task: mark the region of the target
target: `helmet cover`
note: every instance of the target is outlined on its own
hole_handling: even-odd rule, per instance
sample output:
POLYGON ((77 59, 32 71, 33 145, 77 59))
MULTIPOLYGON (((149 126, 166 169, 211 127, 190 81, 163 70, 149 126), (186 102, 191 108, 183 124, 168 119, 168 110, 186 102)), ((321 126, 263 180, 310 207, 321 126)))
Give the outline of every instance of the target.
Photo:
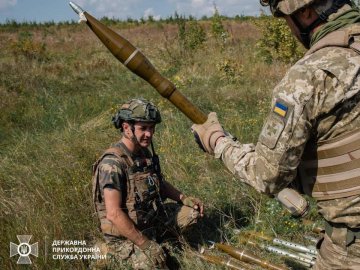
POLYGON ((121 129, 122 123, 126 121, 129 122, 152 122, 156 124, 161 123, 161 116, 159 111, 157 107, 152 103, 144 99, 132 99, 122 105, 117 113, 112 117, 112 121, 117 129, 121 129))
POLYGON ((272 13, 275 17, 281 17, 285 15, 290 15, 292 14, 303 7, 304 7, 314 2, 316 0, 260 0, 260 4, 264 6, 269 6, 272 13))

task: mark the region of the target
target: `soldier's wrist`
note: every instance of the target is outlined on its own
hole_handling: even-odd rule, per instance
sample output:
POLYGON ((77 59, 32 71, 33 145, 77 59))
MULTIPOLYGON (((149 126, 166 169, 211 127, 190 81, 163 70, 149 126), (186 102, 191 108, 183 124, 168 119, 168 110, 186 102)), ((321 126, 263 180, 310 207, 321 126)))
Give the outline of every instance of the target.
POLYGON ((179 196, 179 202, 182 202, 186 197, 182 192, 179 196))
POLYGON ((146 249, 151 245, 151 242, 148 238, 144 237, 146 238, 145 241, 138 245, 137 245, 141 250, 145 250, 146 249))
POLYGON ((220 131, 215 131, 215 132, 211 134, 208 140, 208 146, 207 148, 212 151, 211 152, 207 151, 211 154, 213 154, 216 146, 217 141, 221 138, 225 136, 224 132, 220 131))
POLYGON ((141 249, 145 249, 147 244, 148 241, 149 243, 149 239, 144 235, 140 233, 138 237, 133 241, 135 245, 136 245, 141 249))
POLYGON ((223 136, 220 136, 216 139, 215 144, 215 148, 216 146, 216 145, 222 141, 225 137, 225 135, 221 135, 223 136))

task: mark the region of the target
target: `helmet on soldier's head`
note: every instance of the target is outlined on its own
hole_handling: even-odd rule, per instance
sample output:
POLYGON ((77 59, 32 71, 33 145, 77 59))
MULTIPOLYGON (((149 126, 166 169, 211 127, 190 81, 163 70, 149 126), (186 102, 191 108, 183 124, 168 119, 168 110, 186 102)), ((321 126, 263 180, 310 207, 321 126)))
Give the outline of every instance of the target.
POLYGON ((121 106, 120 110, 113 116, 112 121, 114 124, 115 128, 122 130, 122 123, 126 121, 129 122, 152 122, 156 124, 161 123, 161 116, 159 111, 157 107, 152 103, 146 100, 142 99, 132 99, 127 102, 121 106))
POLYGON ((260 0, 260 4, 263 6, 269 6, 273 16, 277 17, 281 17, 285 15, 290 15, 292 14, 303 7, 304 7, 311 4, 312 3, 316 1, 314 0, 260 0))

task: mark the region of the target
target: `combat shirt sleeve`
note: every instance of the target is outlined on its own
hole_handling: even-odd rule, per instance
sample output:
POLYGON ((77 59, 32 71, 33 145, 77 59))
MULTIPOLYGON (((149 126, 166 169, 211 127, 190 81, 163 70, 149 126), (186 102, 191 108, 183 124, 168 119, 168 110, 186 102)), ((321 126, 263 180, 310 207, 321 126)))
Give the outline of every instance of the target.
POLYGON ((257 144, 243 144, 238 141, 233 141, 231 137, 226 137, 216 145, 215 152, 215 158, 221 158, 227 168, 242 181, 252 186, 257 190, 264 193, 272 194, 276 193, 289 184, 296 176, 296 171, 301 159, 306 143, 311 135, 314 101, 314 93, 321 93, 327 76, 325 72, 318 70, 315 72, 311 71, 302 65, 298 65, 293 66, 274 90, 271 110, 266 120, 259 137, 257 144))
POLYGON ((103 194, 103 189, 106 188, 112 188, 120 191, 123 190, 126 184, 125 174, 123 170, 123 167, 120 161, 115 156, 111 155, 106 155, 100 163, 98 167, 98 171, 99 187, 101 191, 102 196, 103 194))

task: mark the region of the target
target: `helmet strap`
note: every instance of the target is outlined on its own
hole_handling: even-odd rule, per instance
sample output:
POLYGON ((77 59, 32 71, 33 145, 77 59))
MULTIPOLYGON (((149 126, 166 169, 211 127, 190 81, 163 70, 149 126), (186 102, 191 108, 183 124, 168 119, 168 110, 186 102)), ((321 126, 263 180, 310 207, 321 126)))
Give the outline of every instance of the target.
MULTIPOLYGON (((134 151, 139 151, 143 156, 147 156, 145 154, 144 148, 140 145, 140 143, 135 135, 135 125, 134 123, 130 123, 132 134, 133 132, 133 136, 129 139, 134 143, 135 147, 136 150, 134 151)), ((151 140, 151 145, 153 151, 153 144, 151 140)))
POLYGON ((295 24, 298 28, 300 32, 300 36, 301 40, 305 47, 305 48, 309 49, 310 47, 310 41, 311 43, 310 35, 311 31, 321 24, 322 23, 327 21, 328 17, 332 14, 337 12, 340 8, 346 4, 350 4, 351 6, 351 1, 349 0, 337 0, 333 2, 332 6, 328 9, 319 14, 319 17, 313 22, 308 26, 304 28, 301 25, 295 16, 291 15, 291 17, 295 24))
POLYGON ((129 123, 131 131, 132 131, 132 136, 133 137, 129 138, 136 146, 140 146, 140 144, 135 134, 135 127, 134 123, 129 123))
POLYGON ((302 43, 306 49, 309 49, 310 47, 310 33, 312 29, 311 29, 308 27, 304 28, 300 23, 296 17, 293 14, 289 16, 292 18, 292 19, 294 23, 298 29, 300 33, 300 38, 302 43))
POLYGON ((155 149, 154 146, 153 141, 151 141, 151 146, 152 154, 155 155, 156 155, 155 149))
POLYGON ((123 136, 131 141, 136 145, 140 144, 139 143, 135 135, 135 130, 134 123, 130 122, 127 122, 130 127, 131 133, 132 131, 132 136, 128 136, 124 131, 123 136))

